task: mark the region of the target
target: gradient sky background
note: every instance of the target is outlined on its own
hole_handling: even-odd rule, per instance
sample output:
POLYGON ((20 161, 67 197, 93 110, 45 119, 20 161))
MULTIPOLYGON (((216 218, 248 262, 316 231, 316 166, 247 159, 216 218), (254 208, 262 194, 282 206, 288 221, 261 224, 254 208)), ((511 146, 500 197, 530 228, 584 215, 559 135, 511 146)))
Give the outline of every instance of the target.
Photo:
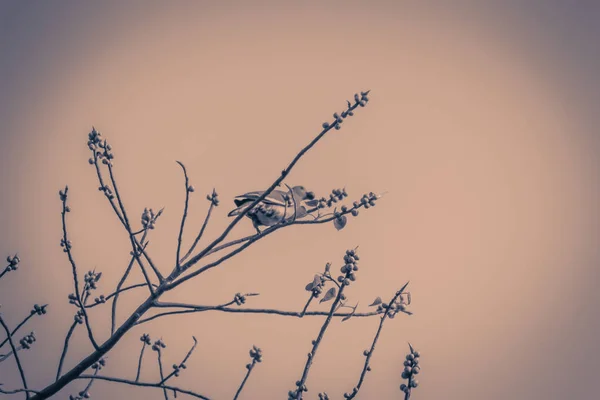
MULTIPOLYGON (((363 310, 377 296, 388 298, 409 279, 414 316, 401 315, 387 324, 359 399, 398 399, 402 360, 410 340, 422 353, 422 375, 413 399, 596 399, 600 364, 599 183, 600 65, 600 3, 593 1, 348 1, 341 2, 159 1, 46 2, 0 1, 0 255, 21 254, 21 268, 0 280, 0 301, 4 318, 14 327, 35 303, 50 303, 49 314, 34 319, 22 333, 36 330, 34 350, 21 353, 31 387, 41 388, 54 377, 63 338, 72 319, 70 268, 60 246, 59 188, 70 185, 69 228, 81 273, 96 268, 104 273, 98 294, 111 292, 127 263, 128 239, 97 187, 85 140, 92 124, 106 136, 116 153, 115 168, 129 214, 136 223, 144 207, 167 208, 150 240, 149 250, 164 272, 171 270, 184 194, 182 175, 174 160, 185 162, 195 188, 185 244, 189 245, 206 212, 205 194, 216 187, 222 202, 206 234, 211 238, 221 232, 235 194, 267 187, 290 160, 357 91, 372 89, 372 101, 307 155, 289 177, 289 184, 303 184, 321 195, 345 185, 352 201, 368 191, 389 192, 377 207, 364 211, 339 233, 331 225, 295 227, 264 239, 230 262, 181 287, 170 299, 205 304, 228 302, 236 292, 261 292, 248 306, 300 310, 306 300, 305 283, 330 260, 338 268, 345 250, 360 245, 361 269, 347 296, 363 310)), ((172 317, 135 328, 109 355, 106 375, 134 377, 142 332, 166 341, 166 368, 183 357, 194 335, 200 340, 197 351, 176 383, 217 399, 232 398, 244 374, 251 344, 262 347, 265 359, 251 375, 243 399, 282 399, 298 378, 322 319, 206 313, 183 317, 172 317)), ((325 389, 335 399, 354 387, 378 322, 374 318, 332 323, 308 379, 309 399, 325 389)), ((93 398, 161 399, 161 391, 96 382, 91 391, 93 398)), ((91 350, 80 327, 75 336, 66 366, 71 367, 91 350)), ((0 365, 0 381, 7 389, 20 386, 13 359, 0 365)), ((91 313, 98 336, 106 338, 106 309, 91 313)), ((148 352, 142 378, 156 381, 158 368, 148 352)), ((121 320, 143 295, 122 296, 121 320)), ((70 385, 57 399, 79 392, 85 382, 70 385)), ((252 233, 250 222, 238 225, 236 236, 252 233)))

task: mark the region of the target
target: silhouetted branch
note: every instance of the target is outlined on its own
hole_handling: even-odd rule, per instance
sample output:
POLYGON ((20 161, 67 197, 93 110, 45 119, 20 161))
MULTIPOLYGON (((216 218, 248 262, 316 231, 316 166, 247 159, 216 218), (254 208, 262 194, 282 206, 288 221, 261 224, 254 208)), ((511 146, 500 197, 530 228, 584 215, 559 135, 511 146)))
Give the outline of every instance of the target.
MULTIPOLYGON (((27 321, 35 315, 39 315, 46 314, 46 309, 48 305, 49 304, 45 304, 42 306, 40 306, 36 304, 27 317, 15 327, 11 333, 11 336, 13 336, 17 333, 19 329, 27 323, 27 321)), ((8 338, 6 339, 0 343, 0 348, 2 348, 7 342, 8 344, 8 338)))
MULTIPOLYGON (((178 310, 160 313, 154 315, 140 320, 135 325, 139 325, 167 315, 173 315, 193 313, 209 311, 217 311, 229 313, 269 314, 283 316, 297 317, 300 318, 304 316, 326 316, 330 313, 326 311, 299 311, 288 311, 276 309, 260 308, 244 308, 228 307, 235 303, 234 300, 224 304, 213 306, 198 305, 183 303, 165 302, 157 302, 154 306, 158 308, 183 308, 183 310, 178 310)), ((334 312, 333 317, 369 317, 378 315, 378 312, 375 311, 371 312, 358 313, 348 312, 334 312)))
POLYGON ((160 338, 152 347, 153 350, 157 352, 157 361, 159 369, 159 373, 161 381, 159 382, 159 386, 163 388, 163 392, 165 399, 165 400, 169 400, 167 390, 162 383, 165 379, 164 377, 162 361, 161 354, 161 348, 165 348, 166 347, 160 338))
POLYGON ((113 377, 102 376, 98 375, 96 376, 83 374, 75 378, 78 379, 89 379, 93 378, 97 380, 102 380, 117 383, 127 384, 128 385, 142 387, 152 387, 164 389, 171 390, 175 392, 189 395, 193 397, 205 400, 210 400, 210 398, 195 392, 177 387, 166 385, 161 385, 157 383, 137 382, 130 380, 113 377))
MULTIPOLYGON (((18 354, 17 349, 13 341, 11 332, 9 328, 0 314, 0 324, 3 328, 7 336, 8 341, 12 350, 19 372, 24 389, 27 390, 28 387, 24 371, 18 354)), ((28 391, 25 391, 26 397, 28 400, 30 397, 28 391)))
MULTIPOLYGON (((218 206, 217 194, 215 189, 213 188, 212 195, 208 195, 207 198, 211 203, 209 207, 208 211, 202 226, 199 232, 192 245, 186 254, 182 257, 181 262, 184 262, 191 254, 202 237, 206 228, 212 213, 214 207, 218 206)), ((212 253, 210 251, 207 255, 212 253)), ((213 252, 217 250, 213 249, 213 252)))
POLYGON ((237 400, 243 389, 252 371, 256 364, 262 362, 262 350, 254 345, 249 354, 252 359, 251 363, 247 364, 246 367, 247 371, 243 379, 241 384, 236 393, 233 400, 237 400))
POLYGON ((57 371, 56 379, 57 381, 60 377, 60 373, 61 375, 62 368, 68 349, 70 339, 78 323, 76 319, 69 329, 65 338, 63 349, 61 353, 61 355, 57 371))
POLYGON ((194 191, 193 187, 189 185, 189 180, 186 168, 184 164, 180 161, 176 161, 181 167, 183 171, 185 180, 185 188, 186 194, 184 204, 184 211, 182 216, 180 228, 177 240, 176 261, 175 265, 178 270, 180 266, 180 255, 182 239, 185 223, 187 216, 188 211, 189 197, 190 193, 194 191))
MULTIPOLYGON (((22 393, 29 393, 36 394, 39 392, 34 390, 28 389, 21 389, 5 390, 1 388, 0 389, 0 394, 6 394, 8 395, 22 393)), ((0 383, 0 386, 2 386, 2 383, 0 383)))
POLYGON ((76 305, 81 311, 83 316, 90 341, 95 349, 98 350, 99 346, 95 340, 93 334, 87 313, 80 293, 78 277, 76 264, 73 258, 71 250, 72 246, 68 236, 66 222, 66 213, 70 211, 70 207, 67 206, 68 186, 66 186, 64 190, 59 192, 60 198, 62 202, 62 210, 61 214, 63 237, 61 243, 63 250, 67 255, 68 259, 71 264, 75 291, 76 305))
MULTIPOLYGON (((384 324, 387 318, 389 317, 393 318, 396 312, 395 308, 389 307, 382 317, 381 317, 379 325, 369 350, 365 350, 364 354, 365 358, 366 356, 363 368, 360 375, 359 380, 357 384, 353 389, 352 393, 347 393, 344 397, 349 400, 354 398, 358 393, 364 381, 367 372, 371 370, 370 361, 372 357, 378 340, 384 324)), ((391 305, 396 304, 397 299, 401 296, 408 284, 408 281, 400 290, 396 292, 389 304, 391 305)))

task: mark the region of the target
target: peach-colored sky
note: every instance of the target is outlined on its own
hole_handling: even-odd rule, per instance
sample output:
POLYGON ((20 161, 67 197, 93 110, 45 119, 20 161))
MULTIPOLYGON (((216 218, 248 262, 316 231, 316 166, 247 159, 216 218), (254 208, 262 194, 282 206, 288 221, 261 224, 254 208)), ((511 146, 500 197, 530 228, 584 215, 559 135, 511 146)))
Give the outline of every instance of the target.
MULTIPOLYGON (((21 254, 21 268, 0 280, 0 301, 4 318, 14 327, 35 303, 50 303, 49 314, 33 321, 22 333, 36 330, 34 350, 21 353, 31 387, 41 388, 55 375, 61 343, 72 319, 70 267, 60 248, 60 202, 56 192, 67 183, 70 188, 69 228, 81 274, 94 267, 104 274, 98 293, 109 293, 127 265, 128 239, 97 187, 93 168, 88 165, 87 134, 93 124, 115 147, 115 169, 129 214, 137 225, 143 207, 165 208, 165 214, 151 234, 149 252, 166 273, 172 266, 183 201, 183 178, 175 160, 185 162, 195 189, 185 243, 189 245, 207 210, 206 194, 216 187, 221 201, 206 234, 213 238, 226 226, 234 195, 267 187, 301 147, 307 144, 356 91, 372 89, 372 100, 306 155, 287 180, 290 185, 302 184, 322 195, 345 185, 352 201, 368 191, 389 192, 375 208, 363 211, 339 233, 330 225, 293 227, 270 236, 229 262, 182 286, 168 298, 207 305, 230 301, 236 292, 261 292, 247 306, 300 310, 306 300, 305 284, 330 260, 338 269, 345 250, 360 245, 361 268, 347 296, 363 310, 377 296, 388 298, 409 279, 414 316, 400 315, 386 324, 361 394, 362 399, 400 399, 401 365, 409 340, 422 352, 422 375, 413 399, 594 399, 600 365, 598 271, 599 197, 598 83, 595 75, 600 65, 597 21, 600 11, 594 2, 451 2, 290 2, 226 1, 30 2, 5 1, 0 4, 0 105, 1 255, 21 254)), ((217 399, 232 398, 244 374, 251 344, 262 347, 265 359, 253 372, 242 397, 248 399, 282 399, 300 376, 308 352, 323 319, 204 313, 183 317, 170 317, 135 328, 109 355, 106 375, 134 376, 142 332, 166 341, 165 363, 168 368, 185 354, 194 334, 199 340, 197 351, 176 383, 217 399)), ((331 323, 308 380, 309 399, 324 389, 336 399, 355 385, 378 322, 374 318, 331 323)), ((91 390, 93 398, 161 399, 163 392, 96 382, 91 390)), ((72 344, 66 369, 91 351, 80 328, 72 344)), ((8 388, 20 385, 13 360, 0 364, 0 382, 8 388)), ((92 313, 97 334, 106 339, 107 310, 92 313)), ((144 293, 122 297, 121 321, 144 293)), ((148 357, 143 376, 149 381, 157 378, 156 364, 148 357)), ((246 220, 236 228, 236 237, 252 233, 252 225, 246 220)), ((63 399, 83 388, 81 380, 60 393, 63 399)), ((137 271, 130 282, 142 279, 137 271)))

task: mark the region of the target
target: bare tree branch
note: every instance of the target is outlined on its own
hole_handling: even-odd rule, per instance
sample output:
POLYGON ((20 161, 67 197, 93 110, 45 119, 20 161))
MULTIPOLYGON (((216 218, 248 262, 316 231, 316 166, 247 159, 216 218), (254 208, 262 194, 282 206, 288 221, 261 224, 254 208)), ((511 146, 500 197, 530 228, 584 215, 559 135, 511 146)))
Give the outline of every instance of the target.
POLYGON ((123 379, 115 377, 99 376, 101 375, 96 376, 92 375, 82 374, 75 379, 89 379, 93 378, 97 380, 102 380, 117 383, 127 384, 128 385, 142 387, 152 387, 175 391, 175 392, 189 395, 193 397, 205 400, 210 400, 210 398, 195 392, 177 387, 166 385, 161 385, 158 383, 136 382, 131 380, 123 379))
POLYGON ((170 374, 165 377, 161 379, 160 384, 163 385, 171 378, 174 376, 178 376, 180 372, 181 369, 183 369, 187 368, 186 363, 187 361, 191 356, 195 349, 197 345, 197 339, 193 336, 192 336, 194 343, 184 358, 178 365, 174 365, 174 369, 170 374))
POLYGON ((237 400, 243 389, 252 371, 257 363, 262 362, 262 350, 254 345, 250 351, 250 355, 252 359, 251 363, 247 364, 246 367, 247 371, 235 395, 233 400, 237 400))
MULTIPOLYGON (((367 372, 371 370, 370 361, 374 353, 375 348, 384 324, 388 316, 393 318, 395 310, 388 309, 382 316, 376 333, 369 350, 365 350, 364 354, 366 358, 357 385, 354 387, 352 392, 345 395, 345 398, 349 400, 355 398, 359 391, 364 381, 367 372)), ((397 292, 389 303, 390 305, 395 304, 397 300, 402 294, 408 285, 408 282, 397 292)))
MULTIPOLYGON (((182 258, 180 262, 184 262, 191 254, 202 237, 206 228, 212 213, 213 209, 218 203, 215 201, 217 196, 216 190, 213 188, 212 196, 210 194, 210 205, 206 216, 202 226, 199 232, 192 245, 186 254, 182 258)), ((207 255, 211 253, 210 251, 207 255)))
MULTIPOLYGON (((13 330, 11 333, 11 336, 14 336, 19 330, 22 327, 27 323, 29 319, 36 315, 41 315, 46 313, 46 307, 49 305, 47 304, 42 305, 44 306, 40 306, 36 304, 28 316, 24 318, 24 320, 17 325, 13 330)), ((6 339, 0 343, 0 348, 2 348, 7 342, 8 344, 8 338, 6 339)))
MULTIPOLYGON (((3 328, 6 334, 11 348, 14 355, 21 379, 24 388, 26 391, 28 387, 24 371, 18 354, 17 349, 13 341, 11 332, 9 328, 0 314, 0 324, 3 328)), ((27 400, 30 398, 29 390, 25 392, 27 400)))
POLYGON ((76 327, 78 323, 76 320, 75 320, 69 329, 65 338, 63 349, 61 353, 61 355, 57 371, 56 380, 57 382, 60 377, 61 372, 64 361, 68 350, 69 342, 76 327))
POLYGON ((65 253, 66 253, 72 269, 76 301, 76 306, 81 310, 85 323, 89 338, 95 350, 98 350, 98 345, 94 337, 86 310, 80 293, 78 277, 76 264, 73 258, 71 250, 72 246, 68 236, 66 222, 66 213, 71 211, 67 205, 68 187, 67 185, 64 190, 59 193, 62 203, 62 210, 61 214, 63 237, 61 244, 65 253))
POLYGON ((183 171, 185 180, 185 189, 186 193, 184 205, 184 211, 182 216, 180 228, 177 240, 176 261, 176 268, 179 269, 180 265, 180 255, 182 239, 185 223, 187 216, 188 212, 189 196, 193 189, 189 184, 189 180, 186 168, 184 164, 180 161, 176 161, 181 167, 183 171))

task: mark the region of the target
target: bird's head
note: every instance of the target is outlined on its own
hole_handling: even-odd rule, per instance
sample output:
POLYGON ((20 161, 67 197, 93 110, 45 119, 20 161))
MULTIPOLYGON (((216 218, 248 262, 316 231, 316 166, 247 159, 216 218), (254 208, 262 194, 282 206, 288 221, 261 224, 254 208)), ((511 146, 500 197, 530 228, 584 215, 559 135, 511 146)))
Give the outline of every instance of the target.
POLYGON ((314 192, 309 191, 303 186, 296 186, 292 188, 292 190, 295 196, 301 200, 312 200, 316 197, 315 196, 314 192))

